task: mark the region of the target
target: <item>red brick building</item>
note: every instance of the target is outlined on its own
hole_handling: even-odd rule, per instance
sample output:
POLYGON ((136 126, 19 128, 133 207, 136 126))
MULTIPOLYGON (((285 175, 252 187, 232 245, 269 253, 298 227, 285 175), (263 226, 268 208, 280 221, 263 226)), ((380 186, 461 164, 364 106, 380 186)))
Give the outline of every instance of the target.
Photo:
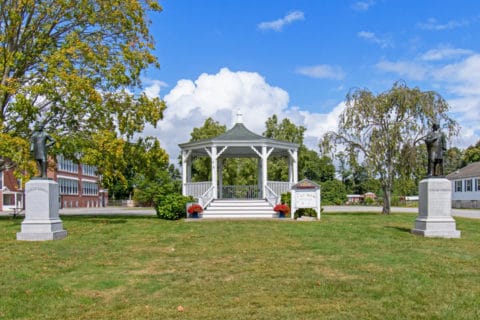
POLYGON ((15 208, 23 208, 23 192, 21 189, 21 181, 17 180, 13 173, 13 170, 5 170, 0 173, 0 211, 7 210, 12 210, 15 208))
MULTIPOLYGON (((59 183, 60 203, 60 208, 91 207, 105 207, 108 203, 108 191, 100 189, 100 179, 95 166, 78 164, 61 156, 57 156, 55 165, 47 173, 47 177, 59 183)), ((21 182, 16 180, 11 170, 6 170, 1 174, 0 187, 0 211, 23 207, 23 190, 21 190, 21 182), (12 194, 16 195, 15 200, 12 194)))

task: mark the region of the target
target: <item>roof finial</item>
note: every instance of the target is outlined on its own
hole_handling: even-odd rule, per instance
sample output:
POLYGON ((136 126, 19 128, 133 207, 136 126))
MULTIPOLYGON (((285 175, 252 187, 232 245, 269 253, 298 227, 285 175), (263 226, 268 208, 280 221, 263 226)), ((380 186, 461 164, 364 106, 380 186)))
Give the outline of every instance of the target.
POLYGON ((236 123, 243 123, 243 115, 241 111, 239 109, 236 115, 237 116, 236 123))

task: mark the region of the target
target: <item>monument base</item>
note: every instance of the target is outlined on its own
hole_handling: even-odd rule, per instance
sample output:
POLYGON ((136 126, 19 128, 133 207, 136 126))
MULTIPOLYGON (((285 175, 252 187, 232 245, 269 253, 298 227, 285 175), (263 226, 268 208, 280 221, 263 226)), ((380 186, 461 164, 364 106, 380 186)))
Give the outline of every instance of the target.
POLYGON ((428 178, 421 181, 419 185, 419 214, 415 222, 415 228, 410 231, 414 234, 426 237, 460 238, 461 232, 456 229, 456 223, 451 214, 451 182, 444 178, 428 178))
POLYGON ((57 183, 51 180, 41 179, 36 179, 28 182, 25 187, 25 218, 21 225, 21 232, 17 232, 17 240, 30 241, 35 241, 58 240, 66 237, 67 233, 63 228, 63 224, 59 217, 59 188, 57 183))

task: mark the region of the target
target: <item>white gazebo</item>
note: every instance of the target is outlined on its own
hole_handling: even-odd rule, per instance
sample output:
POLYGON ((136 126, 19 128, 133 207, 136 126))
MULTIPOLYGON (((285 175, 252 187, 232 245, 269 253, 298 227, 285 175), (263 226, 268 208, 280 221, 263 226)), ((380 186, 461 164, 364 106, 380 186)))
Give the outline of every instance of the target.
POLYGON ((258 175, 257 198, 265 199, 272 205, 278 203, 281 193, 287 192, 293 184, 297 183, 298 177, 298 144, 267 138, 252 132, 244 126, 241 113, 237 113, 237 122, 230 130, 214 138, 180 144, 182 159, 182 179, 183 185, 182 189, 183 195, 190 195, 199 199, 200 205, 207 207, 212 200, 224 198, 223 187, 222 167, 224 158, 258 158, 258 175), (268 161, 269 156, 286 157, 289 161, 289 176, 288 181, 267 181, 268 173, 268 161), (211 158, 211 181, 201 182, 191 182, 191 167, 193 158, 202 156, 211 158))

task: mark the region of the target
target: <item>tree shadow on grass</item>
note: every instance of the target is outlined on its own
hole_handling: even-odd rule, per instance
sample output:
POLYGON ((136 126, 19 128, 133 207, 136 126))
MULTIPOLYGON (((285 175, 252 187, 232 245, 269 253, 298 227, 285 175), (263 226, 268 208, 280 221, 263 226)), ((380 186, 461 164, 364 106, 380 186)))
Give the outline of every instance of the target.
POLYGON ((333 216, 382 216, 382 213, 376 212, 323 212, 322 215, 333 216))
POLYGON ((395 229, 402 232, 411 233, 411 228, 402 227, 396 226, 385 226, 385 228, 395 229))
POLYGON ((128 222, 128 220, 151 219, 158 219, 157 217, 149 216, 140 216, 136 215, 128 216, 123 215, 121 216, 116 216, 94 215, 90 216, 80 215, 70 215, 68 216, 63 216, 60 218, 64 221, 74 221, 90 223, 109 224, 122 224, 128 222))

